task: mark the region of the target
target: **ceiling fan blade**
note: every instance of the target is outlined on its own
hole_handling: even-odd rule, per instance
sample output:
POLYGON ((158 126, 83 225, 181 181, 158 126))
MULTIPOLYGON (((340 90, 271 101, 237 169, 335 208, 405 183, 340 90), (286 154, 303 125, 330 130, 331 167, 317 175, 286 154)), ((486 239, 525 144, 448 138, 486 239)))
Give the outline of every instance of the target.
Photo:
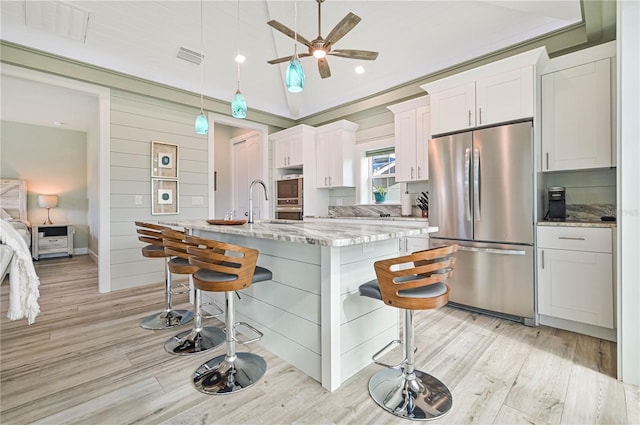
MULTIPOLYGON (((272 64, 276 64, 285 62, 290 61, 293 57, 293 55, 270 60, 266 63, 272 64)), ((307 53, 300 53, 299 55, 298 53, 298 58, 308 57, 313 55, 307 53)))
POLYGON ((289 56, 288 56, 275 59, 267 61, 267 63, 272 64, 276 64, 285 62, 290 61, 293 57, 293 55, 289 56))
POLYGON ((362 50, 338 49, 329 52, 328 54, 340 57, 355 59, 366 60, 374 60, 378 57, 378 52, 362 50))
POLYGON ((325 39, 325 48, 332 44, 334 44, 343 37, 357 25, 361 20, 361 18, 354 14, 350 12, 332 29, 325 39))
MULTIPOLYGON (((292 30, 284 25, 275 20, 271 20, 267 22, 268 25, 286 35, 295 40, 296 38, 296 33, 292 30)), ((297 36, 297 41, 309 47, 313 46, 308 40, 298 33, 297 36)))
POLYGON ((331 74, 329 66, 327 61, 326 58, 321 58, 319 59, 318 60, 318 64, 319 72, 322 79, 327 78, 331 76, 331 74))

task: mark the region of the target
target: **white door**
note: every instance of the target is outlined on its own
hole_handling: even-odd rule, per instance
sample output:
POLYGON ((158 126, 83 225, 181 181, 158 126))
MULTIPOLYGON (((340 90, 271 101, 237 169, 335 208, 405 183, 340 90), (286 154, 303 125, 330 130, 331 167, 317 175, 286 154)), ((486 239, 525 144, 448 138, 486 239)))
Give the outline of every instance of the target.
MULTIPOLYGON (((233 199, 232 206, 234 213, 234 218, 239 219, 245 219, 248 215, 248 209, 249 187, 253 180, 262 178, 262 141, 259 133, 253 133, 249 138, 238 138, 233 140, 232 158, 232 171, 233 199)), ((264 202, 264 194, 261 187, 254 187, 253 201, 254 213, 254 218, 263 218, 263 212, 261 207, 264 202)))

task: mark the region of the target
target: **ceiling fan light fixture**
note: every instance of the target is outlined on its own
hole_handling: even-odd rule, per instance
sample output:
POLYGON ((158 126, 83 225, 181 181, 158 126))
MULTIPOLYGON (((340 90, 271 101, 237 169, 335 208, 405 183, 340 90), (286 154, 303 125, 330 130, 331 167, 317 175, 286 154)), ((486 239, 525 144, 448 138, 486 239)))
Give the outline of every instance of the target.
POLYGON ((301 63, 296 56, 290 62, 286 72, 286 83, 288 91, 294 93, 299 93, 303 91, 304 87, 305 76, 303 68, 301 63))
POLYGON ((242 119, 246 118, 247 112, 247 104, 245 98, 239 89, 236 92, 231 104, 232 113, 232 117, 242 119))
POLYGON ((322 48, 316 48, 313 52, 313 56, 318 59, 321 59, 326 57, 327 53, 326 49, 322 48))

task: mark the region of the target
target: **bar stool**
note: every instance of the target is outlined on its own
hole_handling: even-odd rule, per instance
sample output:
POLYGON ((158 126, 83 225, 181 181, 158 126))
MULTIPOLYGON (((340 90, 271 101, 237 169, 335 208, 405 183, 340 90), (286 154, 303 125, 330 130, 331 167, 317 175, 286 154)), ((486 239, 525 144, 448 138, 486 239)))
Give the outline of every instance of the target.
POLYGON ((422 371, 415 369, 415 353, 413 316, 414 310, 435 309, 447 304, 450 290, 446 282, 452 274, 457 245, 431 249, 395 258, 375 262, 374 266, 377 278, 359 286, 360 295, 382 300, 388 305, 405 310, 403 341, 393 340, 373 356, 374 363, 388 367, 376 373, 369 380, 369 393, 376 403, 385 410, 399 417, 414 420, 432 420, 444 415, 452 408, 452 396, 448 388, 441 381, 422 371), (391 365, 382 362, 378 359, 388 348, 399 344, 403 345, 404 358, 399 364, 391 365), (403 264, 406 268, 398 267, 403 264))
MULTIPOLYGON (((194 321, 192 329, 180 333, 169 339, 165 344, 165 348, 169 353, 179 355, 188 355, 201 353, 222 345, 225 341, 225 332, 219 327, 202 327, 202 305, 200 289, 195 288, 194 295, 194 321)), ((188 274, 191 281, 193 273, 198 271, 199 267, 190 264, 186 247, 191 246, 186 240, 185 232, 169 229, 163 229, 162 236, 165 254, 172 257, 168 264, 170 272, 174 274, 188 274)), ((222 310, 218 308, 219 312, 205 317, 210 318, 223 314, 222 310)), ((211 302, 207 305, 216 305, 211 302)))
POLYGON ((193 276, 194 286, 200 290, 225 293, 226 354, 215 357, 202 365, 194 372, 193 381, 196 389, 204 393, 218 395, 231 393, 243 390, 255 384, 266 372, 266 363, 263 357, 249 352, 236 352, 236 343, 245 344, 259 340, 264 335, 252 326, 243 322, 235 322, 234 299, 234 291, 248 288, 254 283, 271 280, 273 274, 269 270, 256 265, 259 253, 254 249, 187 235, 186 240, 189 244, 196 245, 187 247, 190 263, 200 268, 193 276), (255 333, 257 337, 245 340, 237 340, 235 332, 237 326, 243 326, 255 333))
POLYGON ((162 230, 171 229, 167 227, 151 223, 136 221, 137 231, 139 241, 149 244, 142 248, 142 255, 147 258, 165 258, 165 308, 161 313, 152 315, 142 319, 141 326, 146 329, 157 330, 166 329, 185 324, 193 319, 193 312, 186 310, 173 310, 172 305, 172 295, 177 294, 173 292, 172 283, 172 278, 168 264, 170 257, 165 254, 162 238, 162 230))

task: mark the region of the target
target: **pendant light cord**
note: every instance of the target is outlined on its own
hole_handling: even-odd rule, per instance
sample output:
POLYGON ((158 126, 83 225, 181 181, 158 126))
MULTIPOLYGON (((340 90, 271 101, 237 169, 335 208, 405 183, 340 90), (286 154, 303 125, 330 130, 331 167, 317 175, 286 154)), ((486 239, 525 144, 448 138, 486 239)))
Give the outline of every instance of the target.
POLYGON ((203 0, 200 0, 200 31, 201 53, 200 51, 201 60, 200 64, 201 88, 200 98, 201 102, 201 114, 203 114, 203 89, 204 91, 203 82, 203 77, 204 55, 203 51, 204 47, 203 38, 203 0))
POLYGON ((297 50, 298 39, 297 36, 297 0, 294 0, 294 59, 298 59, 297 50))
POLYGON ((236 58, 237 66, 237 90, 240 91, 240 61, 238 60, 240 55, 239 47, 240 31, 240 0, 238 0, 237 5, 237 54, 236 58))

